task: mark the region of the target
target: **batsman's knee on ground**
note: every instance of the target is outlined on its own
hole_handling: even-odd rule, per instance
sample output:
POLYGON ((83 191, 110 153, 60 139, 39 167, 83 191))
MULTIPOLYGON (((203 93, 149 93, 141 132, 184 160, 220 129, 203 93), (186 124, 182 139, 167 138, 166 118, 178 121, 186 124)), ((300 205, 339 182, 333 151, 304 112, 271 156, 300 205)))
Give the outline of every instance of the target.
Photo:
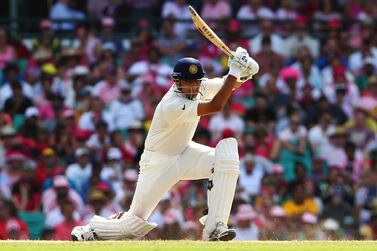
POLYGON ((90 220, 89 224, 90 226, 96 234, 97 238, 101 240, 116 240, 127 239, 131 238, 142 237, 149 233, 152 230, 157 227, 157 223, 150 223, 136 216, 127 212, 119 219, 109 219, 99 216, 95 216, 90 220))

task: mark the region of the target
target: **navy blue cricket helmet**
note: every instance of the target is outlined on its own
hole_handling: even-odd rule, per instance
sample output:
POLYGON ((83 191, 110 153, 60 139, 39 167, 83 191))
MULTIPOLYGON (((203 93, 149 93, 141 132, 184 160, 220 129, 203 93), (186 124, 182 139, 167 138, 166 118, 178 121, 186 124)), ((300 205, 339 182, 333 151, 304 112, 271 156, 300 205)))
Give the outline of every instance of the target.
POLYGON ((205 73, 199 60, 190 57, 186 57, 181 59, 176 62, 172 75, 172 76, 175 81, 186 80, 199 80, 203 79, 205 73))

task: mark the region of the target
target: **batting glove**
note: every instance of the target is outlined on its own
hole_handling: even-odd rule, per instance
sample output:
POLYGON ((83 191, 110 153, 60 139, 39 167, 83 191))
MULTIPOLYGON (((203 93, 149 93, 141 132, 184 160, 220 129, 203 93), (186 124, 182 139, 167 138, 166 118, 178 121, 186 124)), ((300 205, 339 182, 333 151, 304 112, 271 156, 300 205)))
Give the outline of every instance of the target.
POLYGON ((259 66, 254 59, 252 59, 244 48, 240 47, 238 47, 235 53, 235 57, 229 58, 228 65, 229 63, 229 75, 235 76, 238 80, 239 82, 243 82, 249 79, 259 71, 259 66))
POLYGON ((249 57, 248 56, 247 63, 246 71, 242 72, 242 77, 237 81, 242 82, 244 82, 252 78, 253 76, 253 75, 257 74, 259 70, 259 66, 258 64, 253 58, 249 57))
POLYGON ((249 56, 247 52, 244 48, 240 47, 238 47, 235 53, 234 57, 230 57, 228 60, 229 70, 229 75, 231 75, 237 78, 241 78, 242 77, 242 73, 246 70, 247 64, 247 57, 249 56))

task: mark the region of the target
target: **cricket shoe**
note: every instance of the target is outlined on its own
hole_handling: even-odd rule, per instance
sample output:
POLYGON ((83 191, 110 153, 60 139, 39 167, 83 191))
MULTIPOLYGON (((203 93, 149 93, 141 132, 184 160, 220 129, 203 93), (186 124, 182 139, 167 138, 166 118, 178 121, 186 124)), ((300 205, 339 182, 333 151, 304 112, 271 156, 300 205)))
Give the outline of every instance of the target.
POLYGON ((214 241, 228 241, 233 240, 236 236, 236 231, 233 229, 231 229, 227 228, 225 224, 221 222, 218 222, 216 225, 215 229, 211 232, 208 238, 204 238, 205 240, 214 241))
POLYGON ((78 226, 74 227, 71 233, 71 237, 73 241, 92 241, 96 240, 96 235, 93 229, 92 230, 88 223, 87 225, 83 226, 78 226))

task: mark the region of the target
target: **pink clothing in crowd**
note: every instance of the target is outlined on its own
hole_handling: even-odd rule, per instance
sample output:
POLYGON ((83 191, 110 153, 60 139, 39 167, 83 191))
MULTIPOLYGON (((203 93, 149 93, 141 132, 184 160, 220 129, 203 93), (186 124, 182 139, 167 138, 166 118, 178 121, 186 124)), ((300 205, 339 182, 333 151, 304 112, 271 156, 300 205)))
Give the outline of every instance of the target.
MULTIPOLYGON (((43 206, 43 211, 46 213, 51 211, 58 207, 57 194, 54 188, 49 188, 44 192, 42 196, 43 206)), ((76 210, 80 212, 83 209, 84 205, 82 200, 79 194, 72 189, 69 189, 68 196, 68 197, 73 203, 75 207, 75 211, 76 210)))
POLYGON ((0 69, 3 69, 5 67, 6 63, 11 61, 13 60, 15 55, 14 54, 13 48, 11 46, 7 46, 4 52, 0 53, 0 69))
POLYGON ((208 20, 212 19, 216 20, 220 19, 229 18, 231 15, 231 8, 229 4, 225 1, 222 1, 220 0, 214 5, 208 3, 208 2, 204 4, 201 14, 201 15, 203 18, 204 19, 208 19, 208 20))
POLYGON ((100 82, 94 87, 94 94, 98 96, 106 105, 109 104, 110 104, 110 102, 118 98, 121 92, 121 89, 122 81, 118 80, 116 85, 112 86, 105 80, 100 82))

